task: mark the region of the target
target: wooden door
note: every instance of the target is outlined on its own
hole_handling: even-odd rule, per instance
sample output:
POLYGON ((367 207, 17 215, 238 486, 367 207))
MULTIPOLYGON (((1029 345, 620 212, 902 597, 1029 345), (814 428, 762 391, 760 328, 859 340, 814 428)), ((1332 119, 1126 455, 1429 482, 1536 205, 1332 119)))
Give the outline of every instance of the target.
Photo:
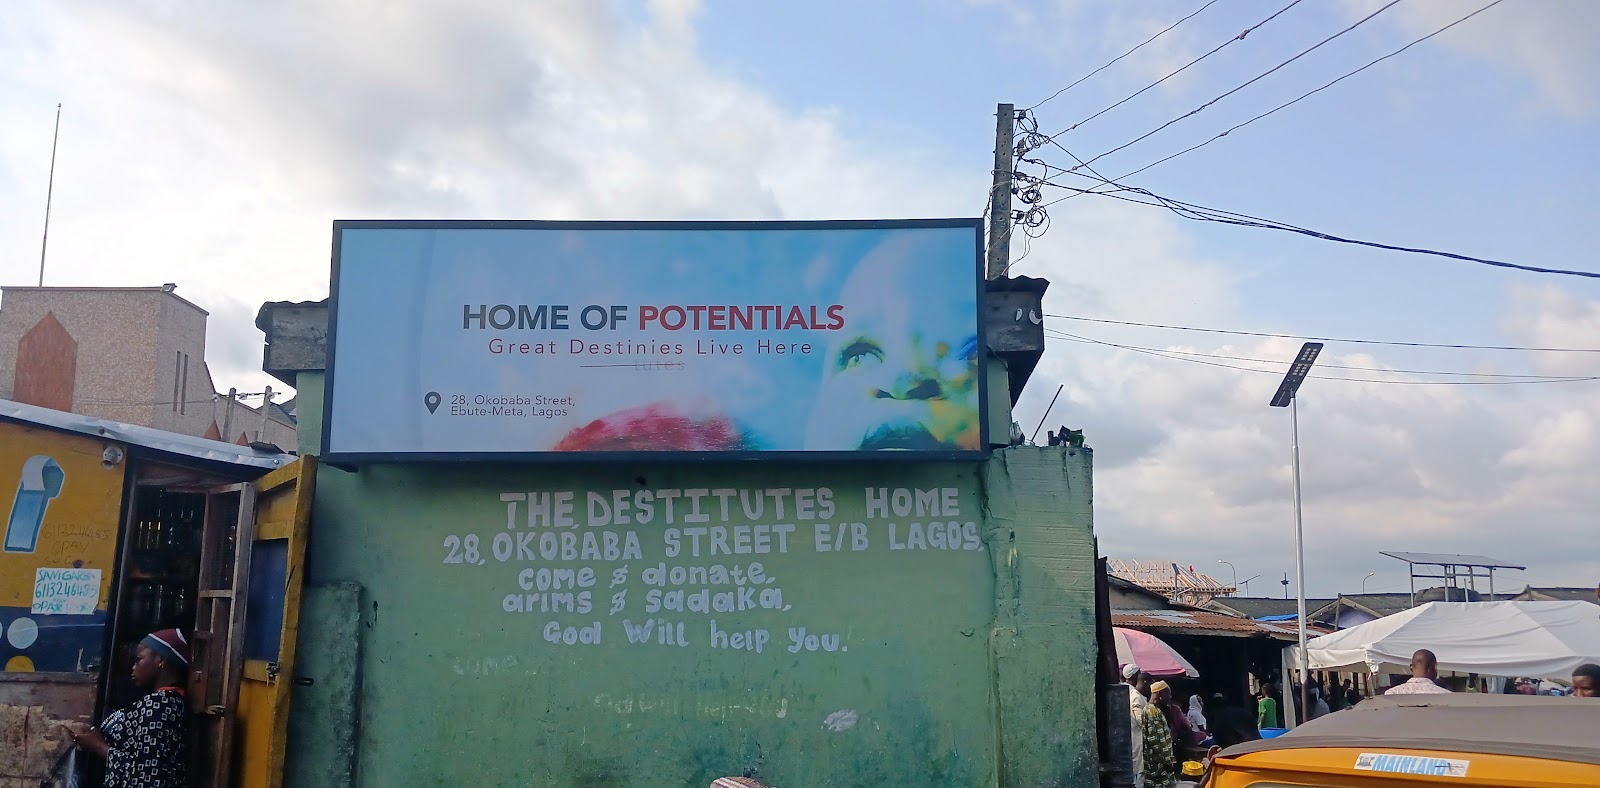
POLYGON ((192 708, 204 716, 197 745, 203 748, 205 773, 195 781, 198 785, 277 788, 281 786, 306 545, 317 461, 308 455, 247 485, 239 485, 214 492, 219 520, 237 511, 231 528, 208 527, 202 561, 196 641, 198 653, 192 681, 192 708))

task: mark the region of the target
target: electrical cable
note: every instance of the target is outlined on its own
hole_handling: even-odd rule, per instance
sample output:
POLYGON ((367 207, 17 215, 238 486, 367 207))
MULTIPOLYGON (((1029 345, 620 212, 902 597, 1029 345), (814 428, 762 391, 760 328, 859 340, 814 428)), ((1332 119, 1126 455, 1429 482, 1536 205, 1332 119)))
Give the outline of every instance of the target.
POLYGON ((1378 15, 1398 4, 1402 0, 1391 0, 1386 4, 1349 26, 1315 44, 1265 72, 1206 102, 1185 114, 1170 120, 1150 131, 1130 141, 1095 156, 1080 166, 1086 167, 1099 159, 1126 149, 1181 121, 1197 114, 1205 109, 1274 73, 1328 43, 1357 28, 1378 15))
POLYGON ((1047 313, 1044 317, 1093 323, 1240 336, 1289 339, 1338 343, 1426 348, 1565 353, 1600 353, 1600 348, 1573 348, 1432 343, 1408 341, 1328 337, 1210 328, 1087 317, 1047 313))
MULTIPOLYGON (((1417 375, 1432 375, 1450 377, 1495 378, 1537 380, 1568 380, 1589 377, 1584 375, 1552 375, 1528 373, 1496 373, 1443 370, 1388 369, 1376 367, 1318 363, 1317 369, 1336 369, 1371 373, 1417 375)), ((1146 346, 1120 345, 1126 349, 1174 354, 1186 356, 1258 363, 1281 364, 1290 363, 1279 359, 1270 359, 1164 348, 1154 348, 1146 346)), ((1077 336, 1054 329, 1048 329, 1069 337, 1077 336)))
MULTIPOLYGON (((1464 381, 1422 381, 1345 377, 1310 374, 1308 378, 1336 381, 1390 385, 1521 385, 1581 382, 1600 381, 1600 376, 1576 376, 1572 377, 1528 380, 1464 381)), ((1169 354, 1168 352, 1093 339, 1047 328, 1047 333, 1053 333, 1057 338, 1084 343, 1101 345, 1173 360, 1256 373, 1279 375, 1283 370, 1267 370, 1169 354)), ((1292 361, 1272 362, 1287 367, 1292 361)))
POLYGON ((1063 130, 1052 137, 1070 132, 1154 88, 1213 55, 1234 42, 1244 40, 1248 34, 1261 27, 1300 3, 1302 0, 1294 0, 1276 12, 1197 58, 1145 87, 1063 130))
POLYGON ((1504 2, 1504 0, 1495 0, 1486 5, 1427 35, 1412 41, 1401 48, 1372 61, 1292 100, 1282 104, 1232 127, 1201 143, 1177 152, 1125 174, 1114 180, 1121 180, 1144 172, 1156 166, 1204 147, 1227 136, 1233 132, 1287 108, 1348 78, 1356 75, 1383 61, 1396 56, 1416 45, 1426 41, 1504 2))
POLYGON ((1600 272, 1533 266, 1417 247, 1408 247, 1341 237, 1284 223, 1206 207, 1162 197, 1146 189, 1123 186, 1110 181, 1101 182, 1118 186, 1117 191, 1129 191, 1154 198, 1160 205, 1130 198, 1108 191, 1096 191, 1092 189, 1080 189, 1048 181, 1041 181, 1038 185, 1049 185, 1076 193, 1042 205, 1045 208, 1080 194, 1091 194, 1149 206, 1164 207, 1186 219, 1290 232, 1327 241, 1387 250, 1428 255, 1508 269, 1537 273, 1600 279, 1600 272))
POLYGON ((1127 57, 1146 45, 1154 41, 1205 10, 1219 0, 1210 0, 1198 9, 1157 33, 1126 52, 1092 71, 1074 82, 1060 89, 1045 99, 1023 110, 1030 111, 1050 101, 1094 76, 1127 57))

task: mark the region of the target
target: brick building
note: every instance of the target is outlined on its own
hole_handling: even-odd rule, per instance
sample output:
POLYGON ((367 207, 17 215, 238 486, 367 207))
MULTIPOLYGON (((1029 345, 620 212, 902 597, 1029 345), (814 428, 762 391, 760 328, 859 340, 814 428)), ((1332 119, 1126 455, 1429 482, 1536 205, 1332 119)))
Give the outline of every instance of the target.
POLYGON ((206 311, 176 294, 174 284, 157 287, 12 287, 0 288, 0 398, 189 435, 246 443, 258 440, 286 447, 294 447, 296 430, 293 401, 271 404, 265 416, 260 409, 218 394, 205 361, 206 311))

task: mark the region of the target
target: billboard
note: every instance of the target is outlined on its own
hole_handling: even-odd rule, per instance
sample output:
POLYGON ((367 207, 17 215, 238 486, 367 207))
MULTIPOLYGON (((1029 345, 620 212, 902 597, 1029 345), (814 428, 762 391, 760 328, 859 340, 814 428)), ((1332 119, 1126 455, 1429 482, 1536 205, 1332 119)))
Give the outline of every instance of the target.
POLYGON ((987 452, 981 324, 981 219, 864 222, 631 223, 351 221, 335 223, 325 411, 326 460, 348 462, 469 459, 624 458, 637 455, 976 458, 987 452))

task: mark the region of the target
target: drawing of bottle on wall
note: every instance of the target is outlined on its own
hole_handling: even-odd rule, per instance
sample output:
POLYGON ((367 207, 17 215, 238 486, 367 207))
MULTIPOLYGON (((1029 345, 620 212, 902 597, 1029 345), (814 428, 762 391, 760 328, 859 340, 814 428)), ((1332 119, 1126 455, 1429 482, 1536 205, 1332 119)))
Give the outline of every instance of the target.
POLYGON ((4 544, 4 552, 31 553, 35 551, 50 501, 58 497, 64 484, 65 476, 64 470, 51 456, 38 455, 28 458, 23 464, 16 495, 9 515, 4 544))

